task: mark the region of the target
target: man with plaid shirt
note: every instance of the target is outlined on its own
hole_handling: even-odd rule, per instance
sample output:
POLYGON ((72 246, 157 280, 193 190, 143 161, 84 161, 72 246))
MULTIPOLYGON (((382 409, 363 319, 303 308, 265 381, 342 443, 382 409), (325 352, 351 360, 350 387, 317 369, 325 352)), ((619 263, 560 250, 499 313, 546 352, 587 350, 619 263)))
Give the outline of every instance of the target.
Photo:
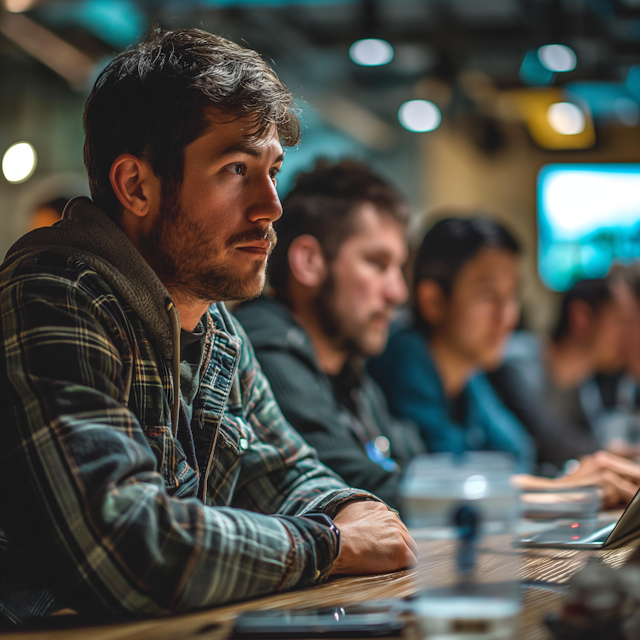
POLYGON ((85 109, 85 160, 93 197, 71 200, 59 224, 27 234, 13 246, 0 270, 0 400, 3 410, 0 478, 5 489, 0 498, 0 523, 6 548, 0 552, 0 614, 14 623, 64 607, 92 616, 153 615, 187 611, 320 582, 333 574, 393 571, 415 564, 416 545, 395 513, 368 492, 350 488, 317 460, 316 455, 284 420, 244 334, 220 301, 254 298, 263 288, 266 260, 276 240, 271 223, 282 214, 274 179, 283 160, 282 147, 298 142, 299 127, 289 92, 256 53, 201 31, 154 32, 148 40, 116 57, 99 77, 85 109))

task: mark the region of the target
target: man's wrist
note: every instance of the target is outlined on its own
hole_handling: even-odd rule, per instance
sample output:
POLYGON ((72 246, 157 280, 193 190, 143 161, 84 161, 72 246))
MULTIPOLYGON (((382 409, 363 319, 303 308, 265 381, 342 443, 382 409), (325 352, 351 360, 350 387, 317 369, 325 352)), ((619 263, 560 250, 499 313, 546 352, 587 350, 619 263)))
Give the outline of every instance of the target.
POLYGON ((336 559, 339 555, 340 551, 340 530, 329 516, 321 512, 313 512, 311 513, 305 513, 299 516, 313 521, 328 528, 332 533, 336 541, 336 559))

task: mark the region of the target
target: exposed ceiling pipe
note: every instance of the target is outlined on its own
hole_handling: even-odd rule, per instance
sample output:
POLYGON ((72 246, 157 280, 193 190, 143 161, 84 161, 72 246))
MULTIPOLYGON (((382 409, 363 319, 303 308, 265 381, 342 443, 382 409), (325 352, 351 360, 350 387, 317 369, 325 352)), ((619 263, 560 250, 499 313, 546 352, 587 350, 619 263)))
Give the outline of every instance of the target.
POLYGON ((68 81, 75 88, 85 88, 92 74, 95 64, 93 59, 52 32, 21 13, 12 13, 6 12, 0 16, 0 32, 32 56, 50 68, 68 81))

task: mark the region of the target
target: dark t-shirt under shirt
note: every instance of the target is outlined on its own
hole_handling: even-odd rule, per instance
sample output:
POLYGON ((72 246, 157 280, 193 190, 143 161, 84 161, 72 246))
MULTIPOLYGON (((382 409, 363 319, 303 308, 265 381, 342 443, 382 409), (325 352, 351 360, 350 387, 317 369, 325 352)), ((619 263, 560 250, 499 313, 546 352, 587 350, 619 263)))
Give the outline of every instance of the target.
POLYGON ((201 319, 192 333, 181 329, 180 342, 180 384, 181 400, 178 433, 178 439, 182 445, 187 461, 197 471, 198 469, 191 426, 193 411, 193 405, 199 386, 199 379, 205 343, 206 330, 201 319))

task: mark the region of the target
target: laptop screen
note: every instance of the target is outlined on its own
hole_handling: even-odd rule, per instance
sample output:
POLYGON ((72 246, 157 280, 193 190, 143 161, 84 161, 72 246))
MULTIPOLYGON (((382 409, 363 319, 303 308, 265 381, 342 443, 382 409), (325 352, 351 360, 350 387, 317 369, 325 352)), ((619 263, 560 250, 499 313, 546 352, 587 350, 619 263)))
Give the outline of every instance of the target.
POLYGON ((604 547, 609 547, 615 545, 620 545, 638 535, 640 531, 640 489, 634 497, 620 518, 605 542, 604 547))

